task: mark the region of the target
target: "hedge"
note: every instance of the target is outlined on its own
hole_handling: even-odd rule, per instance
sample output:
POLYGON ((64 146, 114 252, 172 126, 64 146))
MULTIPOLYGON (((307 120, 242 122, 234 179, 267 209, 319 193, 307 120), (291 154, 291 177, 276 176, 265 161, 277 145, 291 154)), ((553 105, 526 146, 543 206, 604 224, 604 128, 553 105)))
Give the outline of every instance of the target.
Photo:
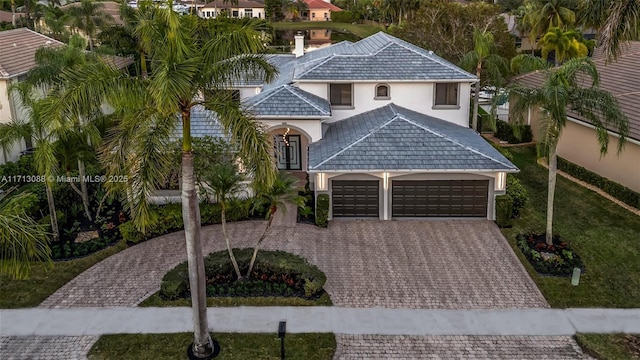
MULTIPOLYGON (((260 251, 255 263, 251 278, 238 282, 227 251, 220 251, 208 255, 204 260, 208 296, 220 295, 225 296, 236 294, 246 296, 260 296, 264 295, 281 296, 294 296, 306 298, 314 298, 320 295, 326 280, 325 274, 305 259, 296 255, 280 251, 260 251), (257 289, 256 282, 264 284, 262 289, 257 289), (261 290, 261 294, 249 293, 252 291, 261 290), (269 294, 264 294, 265 290, 269 294)), ((163 298, 168 299, 189 298, 189 285, 188 266, 187 262, 183 262, 167 273, 162 279, 160 294, 163 298)), ((234 249, 234 253, 242 274, 246 273, 253 249, 248 248, 244 249, 234 249)))
POLYGON ((511 218, 518 218, 520 215, 520 211, 526 204, 529 198, 528 193, 526 189, 515 176, 507 173, 507 182, 506 193, 512 200, 512 209, 511 218))
MULTIPOLYGON (((130 243, 134 244, 174 231, 182 230, 184 228, 182 214, 182 209, 181 204, 169 204, 157 207, 158 217, 154 223, 149 225, 146 232, 142 233, 138 231, 131 220, 120 225, 120 231, 124 240, 130 243)), ((249 216, 252 201, 249 199, 230 202, 227 207, 226 216, 226 221, 235 221, 247 219, 249 216)), ((221 209, 219 204, 200 203, 200 207, 201 221, 202 225, 207 225, 216 224, 221 222, 221 209)))
POLYGON ((336 12, 332 12, 331 15, 331 20, 332 22, 341 23, 351 23, 356 20, 353 13, 352 12, 347 10, 343 10, 343 11, 336 12))
POLYGON ((321 194, 317 196, 316 209, 316 213, 315 217, 316 221, 316 225, 323 227, 327 226, 329 210, 329 194, 321 194))
POLYGON ((580 166, 570 162, 562 158, 558 157, 557 165, 559 169, 576 178, 601 189, 608 194, 630 206, 640 209, 640 194, 620 184, 605 178, 586 169, 580 166))
POLYGON ((533 141, 533 136, 531 128, 529 125, 513 125, 508 123, 504 121, 498 120, 496 123, 496 130, 494 134, 498 138, 511 144, 526 143, 533 141))
POLYGON ((502 195, 496 197, 496 222, 499 227, 510 227, 513 209, 513 205, 514 201, 509 195, 502 195))

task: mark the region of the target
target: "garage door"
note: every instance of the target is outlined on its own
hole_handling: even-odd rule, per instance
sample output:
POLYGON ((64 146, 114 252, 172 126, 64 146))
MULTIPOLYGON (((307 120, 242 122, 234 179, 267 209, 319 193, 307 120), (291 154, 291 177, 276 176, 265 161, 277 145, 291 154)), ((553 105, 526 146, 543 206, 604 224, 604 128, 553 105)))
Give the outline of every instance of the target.
POLYGON ((489 180, 431 180, 429 181, 392 181, 392 217, 487 217, 488 186, 489 180))
POLYGON ((367 181, 332 181, 332 213, 333 217, 379 217, 379 180, 367 181))

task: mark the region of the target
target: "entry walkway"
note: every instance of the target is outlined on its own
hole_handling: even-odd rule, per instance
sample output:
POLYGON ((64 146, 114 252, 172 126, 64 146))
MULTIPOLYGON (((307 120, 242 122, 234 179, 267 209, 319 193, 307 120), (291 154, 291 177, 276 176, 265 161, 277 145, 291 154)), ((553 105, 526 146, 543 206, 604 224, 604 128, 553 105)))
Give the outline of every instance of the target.
MULTIPOLYGON (((287 331, 291 333, 327 332, 350 335, 404 335, 427 336, 456 335, 487 336, 569 336, 578 333, 640 333, 640 309, 512 309, 490 310, 448 310, 318 307, 227 307, 229 308, 208 308, 209 324, 217 332, 254 333, 276 333, 279 321, 287 320, 287 331)), ((96 336, 106 334, 171 333, 192 331, 192 313, 190 308, 184 307, 167 308, 114 308, 28 309, 0 310, 0 336, 96 336)))

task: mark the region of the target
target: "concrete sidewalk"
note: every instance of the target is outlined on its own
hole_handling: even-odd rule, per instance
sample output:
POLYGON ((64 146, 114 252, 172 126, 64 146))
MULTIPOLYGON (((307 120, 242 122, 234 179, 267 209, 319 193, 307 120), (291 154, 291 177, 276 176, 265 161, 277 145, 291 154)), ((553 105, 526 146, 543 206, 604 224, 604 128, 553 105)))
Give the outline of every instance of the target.
MULTIPOLYGON (((445 310, 325 307, 228 307, 226 308, 208 308, 209 324, 215 332, 262 333, 276 332, 279 321, 286 320, 288 333, 331 332, 338 334, 363 335, 426 335, 565 336, 577 333, 640 333, 640 309, 512 309, 490 310, 445 310)), ((90 336, 123 333, 171 333, 192 331, 192 313, 190 308, 182 307, 150 308, 123 308, 26 309, 0 310, 0 336, 90 336)))

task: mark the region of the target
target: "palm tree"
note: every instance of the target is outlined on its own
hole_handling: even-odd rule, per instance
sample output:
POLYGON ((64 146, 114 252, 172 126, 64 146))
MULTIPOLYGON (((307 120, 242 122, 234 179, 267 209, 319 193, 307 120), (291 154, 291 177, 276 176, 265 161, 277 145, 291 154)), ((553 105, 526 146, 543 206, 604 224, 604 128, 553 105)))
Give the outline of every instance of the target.
POLYGON ((72 6, 66 11, 71 18, 71 23, 73 27, 84 32, 88 38, 89 50, 93 52, 95 35, 99 29, 113 23, 113 17, 110 15, 103 12, 104 4, 96 2, 93 0, 81 0, 78 6, 72 6))
POLYGON ((296 178, 281 170, 272 185, 261 184, 257 188, 262 189, 258 194, 257 201, 255 202, 254 209, 266 208, 266 215, 267 223, 261 236, 256 243, 246 276, 250 278, 257 254, 261 245, 264 241, 271 227, 275 215, 278 210, 286 211, 286 202, 292 202, 298 206, 304 206, 304 199, 298 195, 298 188, 294 185, 298 182, 296 178))
POLYGON ((546 243, 552 246, 553 208, 557 168, 557 146, 564 127, 567 121, 567 109, 587 120, 595 127, 600 148, 601 154, 606 154, 608 147, 608 138, 607 129, 615 129, 620 136, 617 151, 621 151, 628 132, 628 121, 625 115, 621 111, 615 98, 608 92, 598 88, 599 79, 595 65, 589 58, 570 59, 560 66, 544 70, 544 81, 540 86, 532 88, 516 83, 510 87, 510 93, 515 96, 516 100, 512 107, 516 122, 523 123, 529 108, 540 108, 540 138, 538 146, 539 154, 547 157, 549 166, 547 211, 546 230, 546 243))
POLYGON ((491 84, 498 88, 502 82, 503 77, 508 71, 508 65, 506 59, 496 54, 497 50, 494 41, 493 35, 485 29, 482 31, 476 28, 473 35, 474 41, 474 49, 466 54, 461 61, 461 67, 468 71, 475 73, 479 80, 474 86, 474 104, 472 122, 472 127, 475 131, 479 131, 478 126, 478 119, 479 97, 480 91, 483 85, 491 84))
POLYGON ((210 171, 205 176, 205 181, 214 193, 221 208, 221 220, 223 236, 225 240, 229 255, 238 280, 243 279, 240 271, 226 232, 226 209, 229 201, 237 195, 241 191, 243 187, 242 183, 243 177, 238 171, 237 166, 233 163, 227 162, 223 162, 214 165, 210 171))
POLYGON ((534 10, 525 15, 523 21, 528 24, 531 28, 529 35, 530 41, 533 45, 538 37, 548 32, 551 27, 558 27, 565 30, 575 24, 576 20, 575 12, 569 8, 565 0, 534 0, 534 10))
POLYGON ((565 58, 577 58, 586 57, 589 53, 589 48, 581 33, 575 30, 564 31, 557 27, 552 27, 543 37, 540 41, 539 44, 542 49, 542 56, 544 59, 548 59, 549 54, 552 50, 554 53, 554 59, 555 65, 562 63, 565 58))
POLYGON ((0 148, 9 149, 15 144, 29 138, 35 147, 34 160, 38 174, 44 178, 47 199, 54 242, 59 238, 59 232, 55 204, 52 189, 55 178, 58 163, 53 144, 55 140, 51 118, 45 115, 48 100, 36 98, 33 88, 25 82, 13 85, 8 89, 12 93, 17 93, 21 103, 24 107, 27 120, 15 119, 10 123, 0 124, 0 148))
POLYGON ((178 122, 182 127, 182 205, 194 324, 194 342, 190 349, 196 356, 205 357, 215 352, 207 323, 204 263, 201 244, 200 215, 194 175, 194 157, 191 136, 191 110, 197 106, 203 106, 215 112, 215 116, 239 151, 239 155, 255 177, 271 184, 276 175, 271 162, 272 150, 266 134, 256 121, 242 110, 239 103, 228 100, 223 89, 228 89, 240 78, 260 78, 269 82, 275 77, 275 69, 260 53, 266 51, 262 23, 247 19, 236 21, 218 19, 206 21, 193 16, 180 16, 170 7, 153 11, 151 21, 139 22, 136 32, 144 42, 152 67, 147 78, 131 77, 103 63, 88 63, 81 67, 64 72, 65 92, 57 99, 55 116, 64 116, 79 109, 91 108, 105 100, 114 107, 120 120, 111 137, 105 141, 101 155, 109 175, 127 175, 127 183, 106 183, 108 191, 125 194, 129 211, 138 229, 143 231, 157 218, 148 200, 172 166, 166 151, 178 122))
POLYGON ((2 185, 0 185, 0 198, 0 273, 6 274, 15 279, 25 279, 29 277, 31 270, 31 263, 39 261, 51 262, 51 252, 48 242, 48 234, 43 226, 36 223, 26 212, 23 205, 27 198, 34 195, 24 192, 17 195, 10 195, 13 189, 2 189, 2 185))
POLYGON ((585 25, 594 27, 598 29, 600 34, 599 41, 602 47, 604 54, 611 60, 617 58, 620 54, 621 44, 627 41, 640 39, 640 0, 615 0, 611 1, 597 0, 585 0, 583 3, 581 20, 585 25))

